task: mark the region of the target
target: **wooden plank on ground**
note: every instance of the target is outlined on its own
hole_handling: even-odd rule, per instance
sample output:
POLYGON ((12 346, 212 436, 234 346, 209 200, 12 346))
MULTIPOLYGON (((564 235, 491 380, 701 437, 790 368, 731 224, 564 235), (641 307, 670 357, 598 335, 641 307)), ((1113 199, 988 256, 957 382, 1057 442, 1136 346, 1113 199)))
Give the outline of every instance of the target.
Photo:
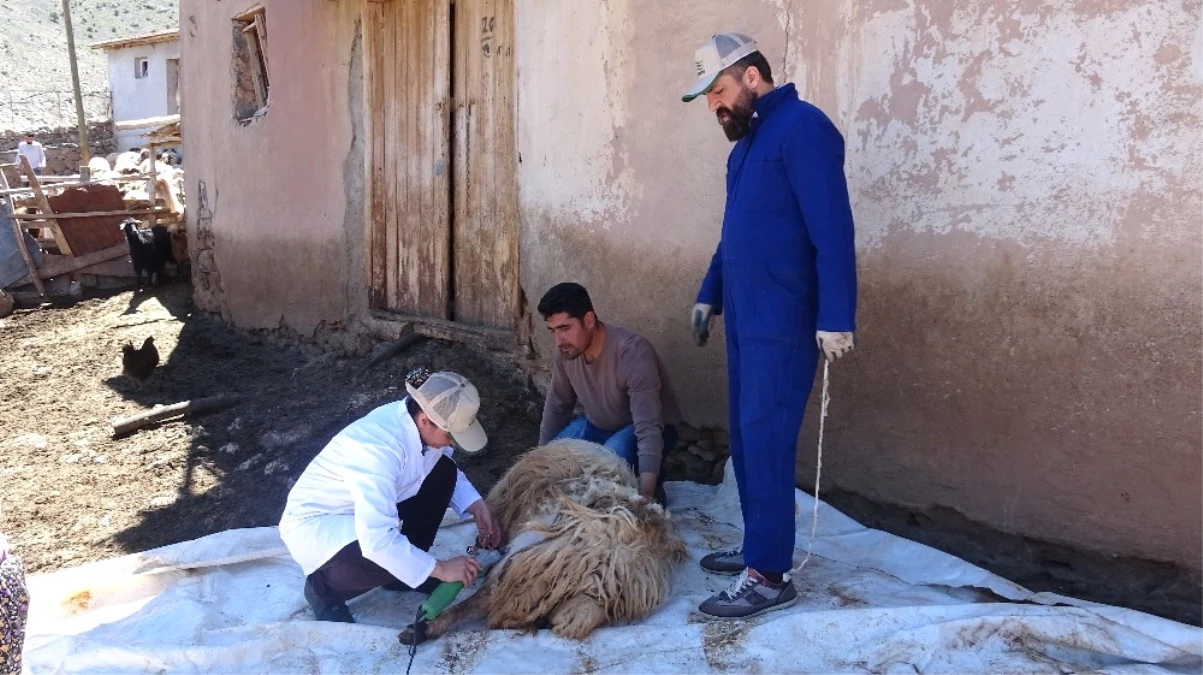
MULTIPOLYGON (((82 256, 64 256, 46 255, 43 266, 37 270, 38 279, 46 279, 81 270, 91 266, 124 256, 129 256, 128 244, 120 244, 107 249, 82 256)), ((28 275, 13 284, 14 286, 31 283, 35 283, 31 277, 28 275)))

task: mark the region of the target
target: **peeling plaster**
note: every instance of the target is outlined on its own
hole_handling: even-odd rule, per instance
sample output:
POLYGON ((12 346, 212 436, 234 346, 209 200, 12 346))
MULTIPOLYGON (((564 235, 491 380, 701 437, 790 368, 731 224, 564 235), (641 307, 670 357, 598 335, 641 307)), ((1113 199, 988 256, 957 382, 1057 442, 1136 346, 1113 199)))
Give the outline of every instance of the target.
POLYGON ((870 249, 880 245, 894 221, 910 232, 948 233, 959 228, 989 238, 1016 240, 1027 246, 1051 240, 1095 248, 1114 244, 1124 223, 1123 212, 1135 194, 1164 192, 1172 188, 1172 176, 1184 176, 1197 143, 1183 142, 1179 124, 1165 124, 1172 118, 1188 117, 1196 126, 1200 88, 1182 82, 1180 44, 1194 26, 1182 26, 1182 13, 1173 7, 1121 7, 1096 12, 1088 2, 1060 11, 1025 3, 979 1, 931 4, 863 13, 853 36, 848 74, 855 77, 852 128, 848 138, 850 175, 857 207, 859 243, 870 249))
POLYGON ((523 31, 520 36, 524 43, 518 53, 519 122, 520 184, 525 205, 556 212, 584 221, 596 221, 623 211, 635 190, 622 134, 629 121, 629 98, 624 89, 633 27, 629 0, 582 3, 551 3, 538 0, 518 0, 516 7, 518 26, 553 25, 590 26, 595 37, 583 42, 576 31, 523 31), (572 134, 547 133, 551 128, 574 129, 572 134), (559 87, 536 86, 558 81, 559 87))
POLYGON ((1191 52, 1191 71, 1196 81, 1203 81, 1203 15, 1200 15, 1193 42, 1191 52))

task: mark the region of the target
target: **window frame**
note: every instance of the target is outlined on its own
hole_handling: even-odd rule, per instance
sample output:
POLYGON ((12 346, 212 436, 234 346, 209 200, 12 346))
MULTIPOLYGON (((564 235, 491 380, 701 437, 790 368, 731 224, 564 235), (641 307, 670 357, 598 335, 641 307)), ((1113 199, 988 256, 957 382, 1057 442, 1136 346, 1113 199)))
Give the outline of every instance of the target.
POLYGON ((270 97, 271 80, 269 71, 268 42, 267 38, 266 11, 262 4, 256 4, 249 9, 233 17, 234 24, 240 31, 246 43, 249 60, 249 66, 255 98, 256 111, 262 111, 268 104, 270 97))

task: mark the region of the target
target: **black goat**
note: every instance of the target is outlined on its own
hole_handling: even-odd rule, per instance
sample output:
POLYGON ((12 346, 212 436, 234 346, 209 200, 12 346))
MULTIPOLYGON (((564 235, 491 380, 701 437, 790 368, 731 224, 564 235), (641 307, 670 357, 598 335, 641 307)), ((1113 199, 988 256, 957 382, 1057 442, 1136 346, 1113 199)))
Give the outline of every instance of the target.
POLYGON ((148 285, 157 286, 161 276, 165 262, 156 245, 154 233, 139 229, 139 221, 134 218, 128 218, 121 223, 121 228, 125 234, 129 247, 131 259, 136 276, 138 289, 142 288, 142 274, 146 273, 148 285))
POLYGON ((167 227, 163 225, 155 225, 151 229, 154 247, 164 265, 168 263, 172 264, 175 269, 175 275, 179 275, 179 263, 174 256, 171 235, 167 227))

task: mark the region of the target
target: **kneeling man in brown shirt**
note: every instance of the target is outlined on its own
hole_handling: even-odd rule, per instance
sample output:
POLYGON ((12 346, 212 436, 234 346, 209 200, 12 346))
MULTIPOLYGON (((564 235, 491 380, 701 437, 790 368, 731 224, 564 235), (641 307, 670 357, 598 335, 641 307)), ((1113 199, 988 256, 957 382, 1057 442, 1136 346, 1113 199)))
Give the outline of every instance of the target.
POLYGON ((662 461, 678 440, 676 425, 682 421, 674 392, 664 367, 651 343, 638 333, 620 326, 603 323, 598 319, 587 291, 581 284, 566 282, 554 286, 540 300, 538 308, 555 340, 557 352, 553 357, 551 382, 543 412, 539 443, 544 444, 554 439, 575 438, 599 443, 627 461, 639 477, 639 491, 644 497, 664 503, 662 461), (573 419, 572 413, 578 400, 585 413, 573 419))

